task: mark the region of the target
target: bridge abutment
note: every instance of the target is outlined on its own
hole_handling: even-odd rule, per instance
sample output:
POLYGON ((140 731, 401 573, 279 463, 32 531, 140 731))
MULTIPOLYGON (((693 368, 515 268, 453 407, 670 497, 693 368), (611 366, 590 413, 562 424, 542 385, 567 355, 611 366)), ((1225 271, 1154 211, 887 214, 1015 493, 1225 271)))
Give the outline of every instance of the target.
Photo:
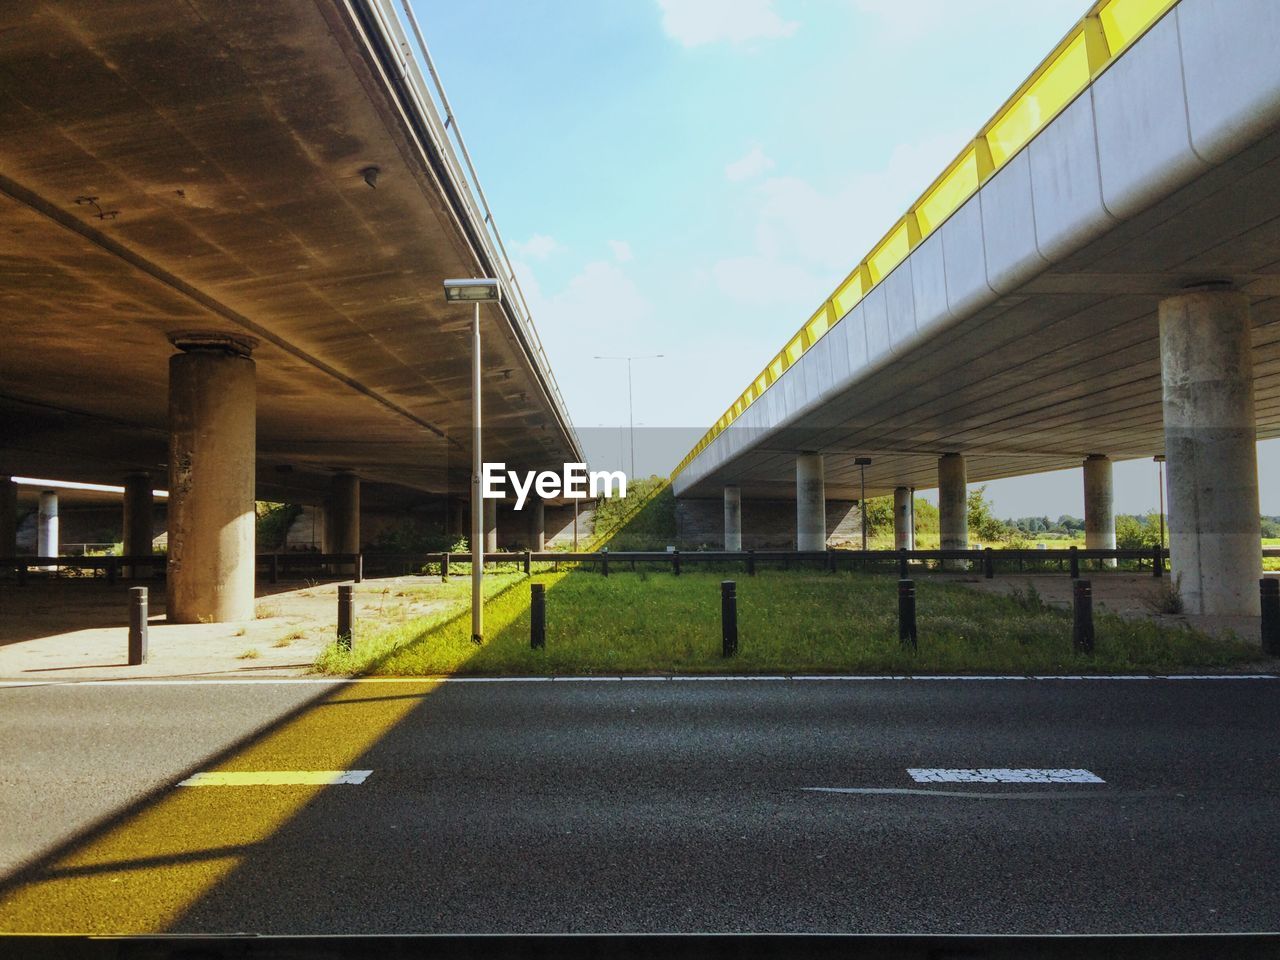
POLYGON ((1158 305, 1169 513, 1170 561, 1188 613, 1258 616, 1260 605, 1257 583, 1261 574, 1260 515, 1256 452, 1250 301, 1243 293, 1206 289, 1169 297, 1158 305))

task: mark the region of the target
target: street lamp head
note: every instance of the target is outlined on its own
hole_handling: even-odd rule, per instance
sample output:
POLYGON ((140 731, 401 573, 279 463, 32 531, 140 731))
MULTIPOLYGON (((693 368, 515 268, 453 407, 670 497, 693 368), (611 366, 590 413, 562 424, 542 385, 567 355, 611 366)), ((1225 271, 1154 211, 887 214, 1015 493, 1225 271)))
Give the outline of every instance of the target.
POLYGON ((860 466, 864 466, 871 465, 872 459, 868 457, 859 457, 855 459, 855 465, 860 466))
POLYGON ((1162 454, 1160 455, 1156 455, 1153 457, 1153 461, 1159 463, 1164 463, 1166 460, 1166 456, 1162 454))
POLYGON ((446 279, 443 284, 446 301, 452 303, 495 302, 500 301, 501 293, 498 280, 490 278, 481 278, 477 279, 446 279))

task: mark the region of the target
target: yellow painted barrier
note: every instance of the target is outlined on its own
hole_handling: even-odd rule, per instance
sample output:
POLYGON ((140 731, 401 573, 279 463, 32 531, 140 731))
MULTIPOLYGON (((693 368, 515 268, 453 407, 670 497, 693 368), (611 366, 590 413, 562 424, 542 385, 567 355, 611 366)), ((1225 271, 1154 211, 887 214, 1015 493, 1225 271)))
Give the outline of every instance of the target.
POLYGON ((836 325, 922 241, 934 232, 1111 64, 1179 0, 1098 0, 965 148, 780 351, 689 452, 672 473, 672 480, 679 474, 820 339, 836 325))

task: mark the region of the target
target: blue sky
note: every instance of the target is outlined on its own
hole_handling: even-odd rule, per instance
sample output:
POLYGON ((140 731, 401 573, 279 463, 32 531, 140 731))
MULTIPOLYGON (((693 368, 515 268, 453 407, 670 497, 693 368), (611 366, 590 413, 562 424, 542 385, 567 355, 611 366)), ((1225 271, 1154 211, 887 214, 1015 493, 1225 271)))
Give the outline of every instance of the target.
MULTIPOLYGON (((572 414, 596 461, 617 455, 616 425, 628 422, 624 367, 592 356, 662 353, 665 358, 636 365, 636 420, 651 437, 637 440, 639 473, 667 471, 1085 11, 1086 0, 487 0, 412 0, 572 414)), ((997 511, 1008 516, 1082 511, 1079 470, 992 484, 997 511)), ((1150 463, 1117 466, 1117 509, 1137 511, 1155 506, 1156 484, 1150 463)), ((1261 459, 1280 461, 1264 444, 1261 459)))

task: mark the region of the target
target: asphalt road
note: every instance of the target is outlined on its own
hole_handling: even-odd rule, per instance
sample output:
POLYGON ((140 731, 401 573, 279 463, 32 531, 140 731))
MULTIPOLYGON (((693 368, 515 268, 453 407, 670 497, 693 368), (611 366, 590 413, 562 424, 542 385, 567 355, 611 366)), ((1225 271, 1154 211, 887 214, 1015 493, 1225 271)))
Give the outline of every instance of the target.
POLYGON ((84 932, 678 932, 711 931, 982 933, 1276 931, 1280 925, 1280 680, 971 681, 637 681, 633 682, 87 685, 0 688, 0 858, 9 877, 0 886, 0 930, 84 932), (916 783, 908 768, 1063 768, 1089 770, 1105 783, 916 783), (191 772, 322 771, 371 770, 362 784, 176 787, 191 772), (812 786, 890 791, 863 793, 812 791, 812 786))

